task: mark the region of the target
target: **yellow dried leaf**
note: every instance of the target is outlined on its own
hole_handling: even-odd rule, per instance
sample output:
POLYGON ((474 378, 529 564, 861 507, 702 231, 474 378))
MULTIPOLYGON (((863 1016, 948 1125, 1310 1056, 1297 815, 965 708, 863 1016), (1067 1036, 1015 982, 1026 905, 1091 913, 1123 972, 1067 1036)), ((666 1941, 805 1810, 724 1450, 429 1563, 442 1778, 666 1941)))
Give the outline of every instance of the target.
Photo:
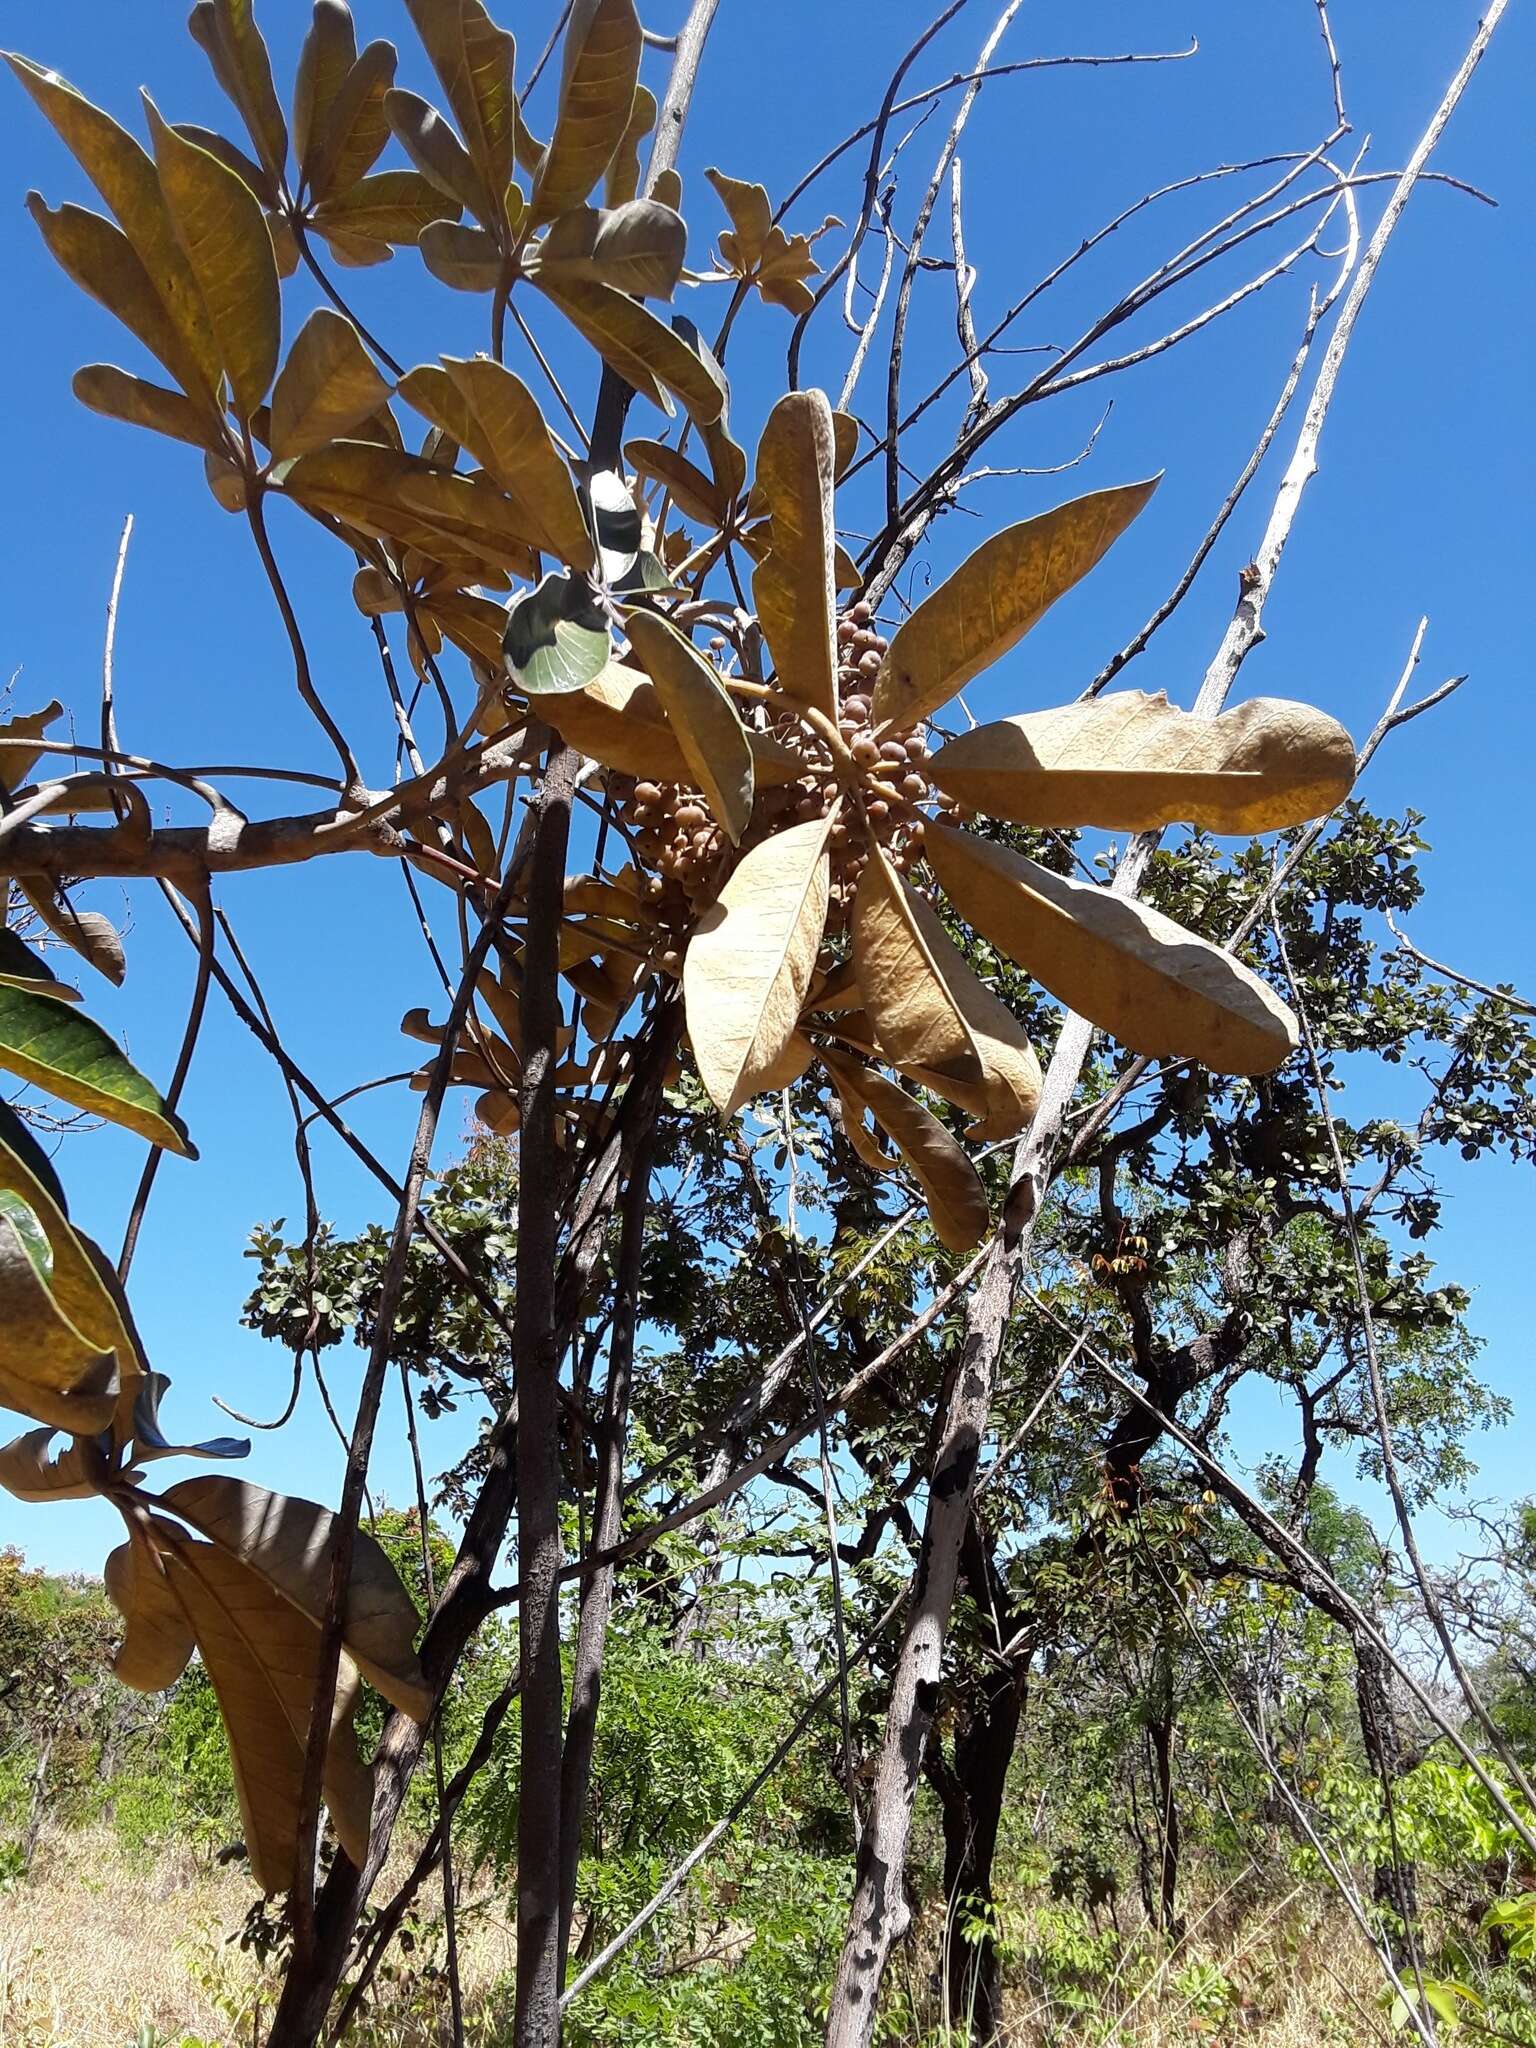
POLYGON ((772 551, 752 576, 753 595, 781 687, 794 698, 837 720, 835 617, 833 483, 835 439, 831 407, 822 391, 791 392, 779 400, 768 418, 758 450, 756 484, 773 524, 772 551))
POLYGON ((845 1054, 827 1048, 822 1055, 843 1103, 847 1131, 860 1155, 879 1170, 889 1170, 890 1163, 874 1149, 860 1143, 866 1109, 889 1134, 925 1196, 935 1233, 948 1249, 960 1257, 974 1248, 986 1233, 990 1220, 985 1193, 976 1170, 960 1145, 929 1112, 888 1079, 845 1054))
POLYGON ((1092 568, 1151 497, 1157 479, 1093 493, 1002 531, 985 542, 900 625, 881 666, 872 697, 875 722, 908 727, 929 715, 1016 644, 1050 606, 1092 568))
POLYGON ((1332 810, 1348 795, 1356 773, 1354 744, 1343 726, 1311 706, 1260 697, 1210 719, 1170 706, 1164 695, 1128 692, 981 726, 944 745, 929 763, 935 782, 958 800, 994 816, 1052 827, 1089 826, 1135 832, 1179 821, 1222 833, 1257 833, 1295 824, 1332 810))
POLYGON ((716 904, 703 915, 684 955, 683 983, 688 1029, 700 1075, 713 1102, 728 1117, 771 1082, 798 1024, 825 927, 831 881, 827 844, 836 811, 768 838, 747 853, 726 883, 716 904))
POLYGON ((1153 908, 1101 888, 1055 874, 1011 850, 941 825, 931 825, 925 846, 933 870, 961 916, 1071 1008, 1112 1033, 1123 1045, 1151 1057, 1194 1057, 1218 1073, 1265 1074, 1283 1062, 1296 1045, 1295 1021, 1269 987, 1229 954, 1192 934, 1153 908))

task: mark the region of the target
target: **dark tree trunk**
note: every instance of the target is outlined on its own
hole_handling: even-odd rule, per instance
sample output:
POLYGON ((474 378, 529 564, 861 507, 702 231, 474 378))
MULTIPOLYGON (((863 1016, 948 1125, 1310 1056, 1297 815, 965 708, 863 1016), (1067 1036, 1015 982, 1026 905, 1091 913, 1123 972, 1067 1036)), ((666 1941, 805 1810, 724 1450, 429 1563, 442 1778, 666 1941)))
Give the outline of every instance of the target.
POLYGON ((951 2028, 967 2028, 977 2048, 986 2048, 1000 2037, 1002 2014, 1000 1957, 989 1924, 993 1901, 992 1873, 1007 1778, 1022 1714, 1025 1688, 1014 1670, 994 1667, 987 1672, 974 1708, 956 1740, 952 1762, 935 1749, 928 1758, 928 1774, 940 1800, 944 1838, 944 1888, 950 1930, 943 1956, 945 2009, 951 2028), (987 1921, 986 1931, 975 1941, 962 1938, 958 1927, 963 1915, 979 1911, 987 1921))
POLYGON ((1149 1903, 1152 1919, 1161 1931, 1176 1940, 1182 1935, 1177 1913, 1177 1896, 1180 1849, 1180 1831, 1172 1762, 1175 1723, 1171 1717, 1154 1719, 1148 1726, 1156 1802, 1155 1819, 1156 1862, 1155 1879, 1149 1903))
MULTIPOLYGON (((1395 1785, 1405 1769, 1404 1747, 1391 1695, 1386 1661, 1376 1646, 1356 1634, 1354 1641, 1356 1665, 1356 1693, 1363 1748, 1386 1801, 1392 1800, 1395 1785)), ((1376 1865, 1372 1894, 1377 1905, 1396 1914, 1411 1940, 1417 1917, 1416 1875, 1413 1863, 1400 1855, 1394 1858, 1390 1850, 1376 1865)))

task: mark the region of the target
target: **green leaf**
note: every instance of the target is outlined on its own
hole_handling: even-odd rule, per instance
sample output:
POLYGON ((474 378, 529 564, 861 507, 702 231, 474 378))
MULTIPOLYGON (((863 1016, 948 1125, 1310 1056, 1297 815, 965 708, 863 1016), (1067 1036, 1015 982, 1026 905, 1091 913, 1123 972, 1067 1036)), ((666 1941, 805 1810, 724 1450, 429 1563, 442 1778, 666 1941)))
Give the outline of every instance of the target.
POLYGON ((387 404, 391 389, 375 368, 351 321, 326 307, 317 308, 295 338, 272 395, 270 446, 275 457, 284 458, 301 454, 347 434, 387 404))
POLYGON ((183 1125, 150 1082, 135 1069, 108 1035, 91 1019, 58 1002, 11 986, 0 985, 0 1066, 82 1110, 123 1126, 155 1143, 192 1159, 197 1156, 183 1125))
POLYGON ((280 286, 271 236, 260 203, 243 180, 207 152, 177 135, 146 101, 162 189, 176 232, 200 286, 238 415, 247 421, 264 399, 278 366, 281 330, 280 286))
POLYGON ((602 672, 609 658, 610 640, 607 622, 586 579, 553 572, 509 610, 503 648, 517 688, 532 696, 578 691, 602 672))
POLYGON ((0 1157, 8 1151, 39 1188, 43 1190, 66 1221, 68 1216, 66 1195, 53 1164, 23 1120, 8 1105, 0 1104, 0 1157))

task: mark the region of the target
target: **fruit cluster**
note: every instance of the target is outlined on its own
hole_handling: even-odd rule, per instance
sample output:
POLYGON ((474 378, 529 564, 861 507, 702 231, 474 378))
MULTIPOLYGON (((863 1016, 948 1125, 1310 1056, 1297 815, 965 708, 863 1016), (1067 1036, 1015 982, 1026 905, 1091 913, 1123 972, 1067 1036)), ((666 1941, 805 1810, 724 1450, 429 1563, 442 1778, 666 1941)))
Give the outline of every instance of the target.
MULTIPOLYGON (((891 731, 877 738, 872 729, 872 692, 888 643, 874 628, 870 606, 860 601, 839 617, 837 628, 839 733, 860 772, 860 804, 846 803, 830 834, 833 900, 829 936, 843 924, 873 837, 903 874, 921 859, 925 822, 921 805, 950 809, 949 799, 932 791, 926 768, 930 748, 921 730, 891 731)), ((696 902, 716 895, 728 853, 725 837, 700 794, 677 783, 652 781, 609 773, 608 787, 647 880, 649 904, 663 926, 681 931, 691 920, 696 902)), ((765 728, 780 747, 804 760, 806 773, 798 779, 760 785, 747 843, 827 814, 841 789, 828 748, 788 705, 765 728)))

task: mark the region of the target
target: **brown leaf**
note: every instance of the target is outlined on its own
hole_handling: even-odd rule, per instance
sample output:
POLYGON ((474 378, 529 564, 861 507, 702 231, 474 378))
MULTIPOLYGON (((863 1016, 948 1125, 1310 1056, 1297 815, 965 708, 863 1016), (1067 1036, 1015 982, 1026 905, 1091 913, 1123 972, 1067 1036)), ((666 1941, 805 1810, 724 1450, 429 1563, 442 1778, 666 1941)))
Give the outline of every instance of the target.
MULTIPOLYGON (((219 366, 211 325, 197 284, 167 212, 154 163, 138 141, 56 74, 13 54, 6 61, 78 160, 115 216, 135 258, 134 270, 148 283, 148 294, 160 307, 159 327, 172 338, 168 345, 156 345, 118 305, 118 298, 139 296, 138 281, 119 282, 113 274, 120 264, 89 263, 93 278, 79 277, 40 214, 41 201, 27 201, 61 264, 137 333, 192 396, 209 396, 218 388, 219 366)), ((96 219, 72 206, 48 217, 62 238, 78 245, 77 218, 96 219)))
POLYGON ((978 1118, 966 1135, 988 1141, 1015 1135, 1028 1126, 1038 1106, 1041 1077, 1037 1059, 1015 1018, 979 979, 945 932, 935 910, 901 880, 878 853, 872 853, 856 894, 854 910, 854 957, 868 1012, 886 1055, 906 1073, 978 1118))
MULTIPOLYGON (((0 1484, 15 1497, 30 1503, 95 1497, 102 1490, 99 1482, 104 1463, 95 1446, 86 1439, 74 1438, 55 1456, 50 1453, 57 1431, 46 1427, 33 1430, 0 1447, 0 1484)), ((143 1475, 124 1475, 130 1482, 143 1475)))
POLYGON ((105 306, 150 350, 206 413, 212 440, 221 438, 220 411, 211 394, 219 374, 212 366, 206 378, 125 234, 102 216, 70 204, 50 210, 36 193, 28 194, 27 206, 54 258, 74 282, 105 306))
POLYGON ((116 986, 121 985, 125 974, 125 956, 120 937, 108 918, 98 912, 77 910, 63 890, 46 881, 20 883, 21 890, 46 928, 116 986))
POLYGON ((1328 813, 1347 797, 1355 776, 1355 749, 1347 730, 1322 712, 1287 700, 1257 698, 1210 719, 1172 707, 1162 693, 1127 692, 978 727, 942 746, 929 765, 939 786, 961 801, 999 817, 1054 827, 1089 826, 1136 832, 1179 821, 1217 832, 1258 834, 1328 813))
MULTIPOLYGON (((288 1889, 294 1881, 305 1754, 319 1667, 319 1629, 288 1605, 258 1573, 211 1545, 167 1538, 163 1556, 170 1589, 190 1624, 224 1720, 252 1870, 260 1887, 270 1894, 288 1889)), ((352 1724, 358 1685, 356 1672, 344 1657, 339 1673, 323 1780, 325 1799, 342 1845, 356 1863, 365 1860, 372 1795, 371 1779, 358 1758, 352 1724)))
POLYGON ((513 84, 515 38, 493 24, 481 0, 405 0, 411 17, 445 92, 474 165, 492 194, 504 190, 512 174, 517 113, 513 84))
POLYGON ((626 626, 634 650, 650 676, 697 785, 703 791, 716 818, 734 844, 739 844, 750 820, 754 793, 754 756, 744 728, 715 667, 680 632, 657 614, 637 610, 627 615, 626 626))
POLYGON ((642 53, 642 27, 632 0, 573 0, 563 46, 562 71, 554 131, 535 176, 530 205, 535 226, 549 221, 585 201, 624 141, 630 125, 642 53))
POLYGON ((351 321, 323 306, 312 313, 293 342, 272 394, 270 447, 278 458, 297 456, 346 435, 386 404, 391 389, 377 372, 351 321))
POLYGON ((174 1685, 188 1664, 196 1644, 190 1621, 172 1588, 158 1550, 142 1538, 118 1545, 106 1558, 103 1575, 107 1594, 126 1622, 124 1638, 113 1660, 113 1671, 122 1683, 145 1694, 163 1691, 174 1685))
MULTIPOLYGON (((321 1506, 221 1475, 204 1475, 176 1484, 162 1496, 161 1505, 267 1581, 317 1627, 324 1616, 329 1593, 331 1554, 336 1542, 336 1517, 321 1506)), ((432 1703, 413 1645, 420 1620, 386 1553, 365 1530, 355 1533, 351 1580, 343 1622, 343 1643, 362 1673, 391 1703, 421 1723, 432 1703)))
POLYGON ((1283 1063, 1296 1044, 1295 1019, 1264 982, 1230 956, 1144 904, 1051 872, 1008 848, 932 823, 925 844, 928 861, 960 914, 1071 1008, 1112 1033, 1123 1045, 1151 1057, 1192 1057, 1220 1073, 1261 1074, 1283 1063))
POLYGON ((424 230, 443 221, 445 214, 458 212, 453 202, 445 200, 430 181, 413 169, 391 169, 363 177, 345 190, 315 206, 310 217, 313 227, 334 245, 341 243, 371 242, 404 246, 415 245, 424 230))
POLYGON ((606 171, 604 200, 607 207, 617 207, 633 199, 638 195, 640 173, 639 144, 654 126, 657 115, 657 105, 654 95, 642 84, 636 85, 627 125, 606 171))
POLYGON ((250 0, 196 0, 189 19, 189 29, 208 57, 219 83, 239 110, 263 164, 275 185, 283 179, 287 154, 287 130, 273 82, 269 53, 255 21, 250 0))
POLYGON ((708 426, 719 419, 725 402, 720 388, 688 343, 640 303, 606 285, 574 279, 539 279, 540 288, 597 351, 637 392, 666 412, 672 409, 665 390, 674 391, 698 426, 708 426))
POLYGON ((168 128, 151 103, 148 110, 160 184, 173 224, 206 305, 219 359, 226 372, 238 416, 247 420, 264 399, 276 370, 280 346, 280 289, 271 237, 260 203, 243 180, 216 159, 168 128))
POLYGON ((551 439, 536 400, 518 377, 484 356, 465 361, 444 357, 446 373, 466 402, 480 431, 468 445, 503 489, 526 511, 534 543, 572 568, 587 570, 595 564, 595 550, 570 472, 551 439))
POLYGON ((294 83, 292 136, 294 153, 303 181, 309 181, 314 147, 329 128, 338 97, 358 57, 352 13, 345 0, 313 0, 312 20, 301 48, 294 83))
POLYGON ((390 129, 420 173, 446 197, 468 209, 492 234, 499 234, 506 220, 503 201, 489 190, 459 138, 430 104, 412 92, 393 86, 384 93, 383 108, 390 129))
POLYGON ((827 841, 836 815, 836 807, 824 817, 798 825, 761 842, 742 859, 711 909, 700 920, 684 957, 683 984, 689 1034, 702 1081, 716 1107, 728 1116, 770 1083, 797 1028, 826 923, 830 881, 827 841))
POLYGON ((311 202, 317 204, 348 192, 372 167, 388 142, 390 131, 384 99, 393 82, 397 55, 392 45, 380 39, 366 46, 336 87, 333 97, 322 107, 317 100, 308 132, 300 149, 300 161, 311 202))
POLYGON ((148 382, 111 365, 97 364, 81 367, 72 380, 73 393, 80 402, 101 414, 154 430, 203 449, 215 449, 223 445, 223 437, 206 407, 200 407, 182 394, 148 382))
POLYGON ((835 538, 832 498, 835 439, 831 409, 822 391, 789 392, 773 407, 758 448, 756 486, 773 521, 773 550, 752 576, 753 595, 782 689, 797 700, 837 721, 835 614, 832 557, 835 538))
POLYGON ((957 1257, 975 1248, 987 1231, 990 1219, 985 1193, 976 1170, 957 1141, 926 1109, 889 1080, 846 1054, 827 1048, 821 1054, 842 1101, 846 1131, 861 1156, 878 1171, 889 1171, 892 1163, 867 1142, 863 1121, 866 1110, 888 1132, 924 1194, 936 1236, 957 1257))
POLYGON ((440 220, 421 230, 417 242, 424 262, 433 276, 453 289, 480 292, 494 291, 502 273, 503 257, 495 240, 483 228, 440 220))
POLYGON ((1052 604, 1089 571, 1150 498, 1157 479, 1090 494, 997 533, 985 542, 899 626, 882 664, 872 695, 875 722, 909 727, 930 714, 1014 646, 1052 604))
POLYGON ((517 507, 487 482, 441 470, 431 463, 377 443, 352 440, 335 442, 296 459, 283 475, 283 488, 301 502, 329 512, 368 533, 403 542, 435 561, 484 561, 520 569, 527 559, 528 537, 521 529, 517 507))
POLYGON ((640 475, 661 482, 684 513, 704 523, 717 526, 723 523, 728 502, 727 494, 683 455, 667 444, 642 437, 625 444, 625 457, 640 475))
POLYGON ((634 295, 670 298, 681 274, 686 250, 686 227, 678 214, 652 200, 632 200, 610 211, 579 206, 555 220, 544 237, 524 251, 524 268, 530 277, 558 284, 568 280, 600 282, 634 295))

